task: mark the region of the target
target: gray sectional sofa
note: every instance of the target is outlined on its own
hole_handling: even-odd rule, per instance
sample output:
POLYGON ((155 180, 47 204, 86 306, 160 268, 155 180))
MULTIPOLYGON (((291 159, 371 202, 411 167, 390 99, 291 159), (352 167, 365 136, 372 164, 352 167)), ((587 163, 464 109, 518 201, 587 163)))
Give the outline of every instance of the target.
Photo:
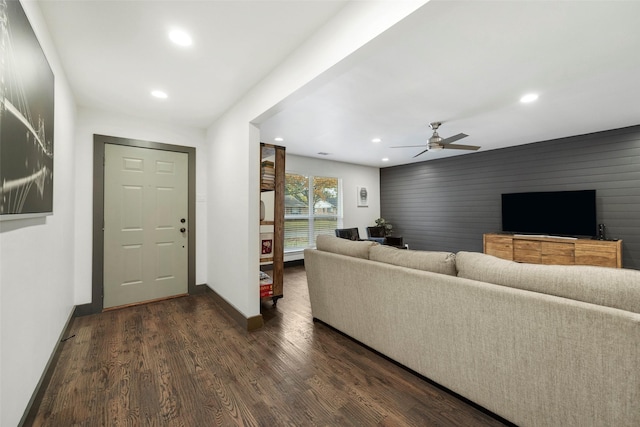
POLYGON ((329 236, 318 236, 317 249, 305 249, 305 262, 313 317, 337 329, 407 367, 520 426, 640 426, 640 271, 582 266, 552 266, 515 263, 479 253, 464 252, 454 253, 401 250, 366 241, 356 242, 329 236))

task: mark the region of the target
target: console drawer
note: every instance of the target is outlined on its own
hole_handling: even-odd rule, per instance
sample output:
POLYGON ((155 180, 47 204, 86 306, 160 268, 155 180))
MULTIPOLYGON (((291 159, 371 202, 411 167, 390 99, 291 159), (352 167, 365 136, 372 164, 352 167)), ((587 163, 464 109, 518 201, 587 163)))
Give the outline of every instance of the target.
POLYGON ((543 242, 542 243, 542 264, 559 265, 571 265, 575 263, 575 247, 574 243, 543 242))
POLYGON ((620 267, 619 252, 617 242, 595 241, 593 243, 577 242, 575 246, 575 264, 584 265, 592 265, 610 267, 620 267))
POLYGON ((510 237, 496 236, 491 236, 490 238, 486 238, 484 244, 484 252, 490 255, 509 260, 513 260, 513 246, 512 241, 514 240, 510 237))
POLYGON ((542 262, 541 251, 541 243, 543 243, 539 241, 525 240, 514 240, 513 247, 514 245, 513 258, 514 261, 529 263, 539 264, 542 262))

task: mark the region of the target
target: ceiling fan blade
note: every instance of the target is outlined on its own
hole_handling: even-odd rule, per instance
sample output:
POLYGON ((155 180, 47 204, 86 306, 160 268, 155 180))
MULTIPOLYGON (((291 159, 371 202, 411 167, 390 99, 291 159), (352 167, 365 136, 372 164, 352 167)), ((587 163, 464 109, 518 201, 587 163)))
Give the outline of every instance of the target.
POLYGON ((423 151, 419 153, 412 157, 415 158, 428 151, 429 151, 429 148, 428 148, 423 151))
POLYGON ((423 143, 422 145, 418 145, 404 146, 392 146, 389 148, 410 148, 425 147, 425 145, 423 143))
POLYGON ((463 138, 468 137, 468 135, 463 133, 462 133, 446 138, 439 142, 442 145, 450 144, 454 142, 463 138))
POLYGON ((477 150, 482 147, 478 146, 467 145, 449 144, 441 144, 443 145, 443 149, 452 149, 471 150, 477 150))

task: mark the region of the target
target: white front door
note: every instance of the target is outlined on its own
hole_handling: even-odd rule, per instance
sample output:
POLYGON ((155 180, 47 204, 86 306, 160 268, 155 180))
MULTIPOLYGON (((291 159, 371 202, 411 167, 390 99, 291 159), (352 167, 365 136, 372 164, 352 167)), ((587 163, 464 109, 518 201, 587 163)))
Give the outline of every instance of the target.
POLYGON ((182 153, 111 144, 105 144, 104 191, 104 308, 126 305, 188 293, 188 177, 188 154, 182 153))

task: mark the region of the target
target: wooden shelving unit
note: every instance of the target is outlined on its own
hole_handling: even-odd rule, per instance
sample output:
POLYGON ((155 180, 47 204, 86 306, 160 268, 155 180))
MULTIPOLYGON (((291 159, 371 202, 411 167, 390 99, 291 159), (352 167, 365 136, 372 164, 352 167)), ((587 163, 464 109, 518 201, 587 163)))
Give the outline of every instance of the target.
POLYGON ((483 239, 484 253, 505 259, 521 262, 539 264, 574 265, 589 265, 622 268, 622 240, 613 241, 584 239, 568 239, 549 237, 523 236, 502 234, 484 234, 483 239))
POLYGON ((271 280, 270 289, 266 280, 260 279, 260 298, 271 298, 275 306, 278 299, 283 297, 284 245, 284 202, 285 160, 286 153, 285 147, 261 143, 260 178, 261 200, 265 207, 265 218, 260 220, 260 260, 261 270, 270 276, 271 280))

